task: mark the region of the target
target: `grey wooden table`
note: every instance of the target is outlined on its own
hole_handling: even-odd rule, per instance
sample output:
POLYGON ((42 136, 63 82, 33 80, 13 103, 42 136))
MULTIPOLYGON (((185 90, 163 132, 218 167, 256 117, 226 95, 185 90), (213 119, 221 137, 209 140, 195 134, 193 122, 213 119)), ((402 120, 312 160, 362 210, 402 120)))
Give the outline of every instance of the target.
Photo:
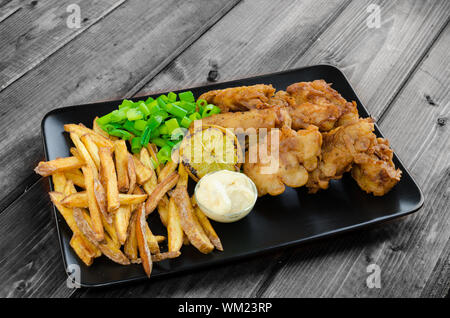
POLYGON ((236 297, 447 297, 450 286, 450 95, 450 1, 414 1, 244 0, 33 0, 0 0, 0 192, 0 296, 23 297, 80 297, 93 296, 178 297, 223 296, 236 297), (35 175, 32 169, 44 157, 39 124, 47 111, 63 106, 131 96, 204 84, 211 70, 217 67, 219 81, 278 71, 317 63, 329 63, 342 69, 398 154, 420 185, 425 195, 425 204, 418 213, 374 228, 228 265, 171 278, 103 289, 68 289, 48 195, 48 182, 35 175), (367 266, 374 263, 381 268, 381 288, 369 289, 366 284, 367 266), (72 4, 78 4, 80 9, 79 29, 75 13, 72 4))

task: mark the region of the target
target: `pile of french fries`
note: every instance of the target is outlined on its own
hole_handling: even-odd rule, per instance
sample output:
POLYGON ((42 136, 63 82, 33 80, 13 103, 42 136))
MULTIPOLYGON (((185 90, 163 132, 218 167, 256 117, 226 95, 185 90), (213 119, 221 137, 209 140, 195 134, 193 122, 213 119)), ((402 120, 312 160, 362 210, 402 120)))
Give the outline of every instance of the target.
POLYGON ((104 255, 119 264, 141 263, 147 276, 151 274, 153 263, 167 259, 175 258, 181 255, 180 250, 183 245, 191 244, 202 253, 209 253, 214 249, 223 250, 220 240, 208 219, 188 193, 187 188, 189 178, 184 166, 173 161, 154 167, 152 161, 157 163, 157 147, 151 144, 142 148, 139 154, 130 154, 125 141, 109 135, 98 126, 95 118, 92 130, 81 124, 68 124, 64 126, 74 145, 70 150, 72 156, 39 163, 35 170, 39 175, 52 177, 54 191, 49 193, 51 200, 63 217, 73 233, 70 245, 82 261, 88 266, 93 263, 94 258, 104 255), (167 230, 167 251, 162 253, 160 244, 166 240, 165 236, 152 234, 146 217, 155 210, 159 212, 160 220, 167 230))

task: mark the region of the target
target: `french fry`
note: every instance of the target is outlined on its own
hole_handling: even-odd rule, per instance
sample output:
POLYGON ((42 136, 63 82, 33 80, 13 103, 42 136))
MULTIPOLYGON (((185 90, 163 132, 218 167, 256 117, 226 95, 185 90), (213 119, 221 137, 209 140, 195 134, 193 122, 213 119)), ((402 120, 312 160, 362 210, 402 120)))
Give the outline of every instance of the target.
MULTIPOLYGON (((102 255, 101 251, 85 237, 83 233, 77 228, 77 232, 74 232, 74 234, 78 234, 77 235, 82 237, 84 244, 85 248, 92 252, 94 257, 98 257, 102 255)), ((73 194, 78 192, 77 191, 72 181, 71 180, 67 180, 66 184, 65 185, 64 192, 65 196, 73 194)), ((73 211, 72 209, 71 215, 72 219, 73 219, 73 211)), ((73 221, 73 223, 76 224, 74 220, 73 221)))
POLYGON ((64 198, 64 194, 59 192, 50 192, 49 194, 52 202, 54 204, 65 220, 67 224, 72 231, 72 232, 76 234, 79 233, 79 230, 74 219, 72 209, 70 208, 65 207, 60 201, 64 198))
POLYGON ((146 223, 146 238, 151 254, 159 254, 160 252, 160 251, 157 239, 156 238, 151 231, 147 222, 146 223))
POLYGON ((113 221, 111 215, 108 213, 107 208, 107 198, 105 190, 103 186, 99 180, 95 178, 94 179, 94 192, 98 206, 99 206, 100 211, 107 222, 107 223, 112 224, 113 221))
POLYGON ((167 230, 168 236, 168 251, 179 251, 183 244, 183 237, 184 235, 178 210, 173 197, 169 201, 169 209, 167 230))
POLYGON ((79 155, 89 167, 91 167, 94 178, 98 178, 98 171, 96 166, 93 160, 84 144, 82 142, 79 136, 73 133, 70 133, 70 137, 74 144, 77 150, 79 155))
POLYGON ((155 235, 155 237, 158 243, 161 243, 165 241, 166 239, 166 237, 162 235, 155 235))
POLYGON ((149 197, 146 202, 146 213, 147 215, 154 211, 157 206, 159 202, 166 193, 175 186, 178 181, 179 177, 179 175, 175 172, 173 172, 160 183, 157 186, 149 197))
POLYGON ((90 225, 88 219, 87 221, 86 216, 80 208, 74 208, 73 211, 74 218, 78 226, 85 236, 95 245, 100 249, 103 254, 115 262, 124 265, 130 264, 130 261, 128 259, 115 244, 112 240, 108 235, 104 235, 105 241, 103 242, 98 242, 96 239, 96 234, 90 225))
POLYGON ((82 188, 85 188, 84 180, 84 176, 83 175, 79 169, 75 169, 77 170, 72 170, 66 171, 64 172, 66 179, 70 180, 76 185, 82 188))
MULTIPOLYGON (((101 254, 100 250, 90 243, 80 230, 77 225, 73 215, 73 210, 69 208, 64 207, 61 203, 61 201, 64 196, 64 194, 57 192, 50 192, 49 194, 52 202, 57 208, 74 234, 82 237, 85 242, 85 244, 89 250, 93 251, 93 256, 96 257, 100 256, 101 254)), ((70 185, 70 180, 66 185, 67 190, 72 191, 69 189, 70 185)))
POLYGON ((146 227, 147 223, 145 218, 146 214, 145 206, 146 205, 142 204, 138 207, 136 219, 136 223, 135 227, 138 246, 140 256, 144 270, 147 276, 150 277, 152 269, 153 264, 150 249, 146 237, 147 232, 146 227))
MULTIPOLYGON (((150 195, 156 187, 157 186, 157 182, 154 182, 152 179, 154 178, 150 178, 143 186, 144 191, 148 194, 150 195)), ((156 181, 156 178, 155 179, 156 181)))
MULTIPOLYGON (((151 231, 149 227, 147 221, 145 226, 146 228, 145 236, 150 250, 151 255, 152 254, 156 254, 160 253, 160 251, 157 239, 156 238, 151 231)), ((137 187, 134 191, 135 195, 143 195, 144 193, 141 188, 137 187)))
POLYGON ((67 180, 64 188, 64 192, 65 196, 73 194, 77 192, 77 191, 72 180, 67 180))
POLYGON ((129 154, 127 148, 125 140, 118 140, 114 142, 114 146, 115 160, 118 183, 118 188, 120 192, 127 192, 129 189, 128 165, 129 154))
POLYGON ((134 212, 133 211, 129 222, 126 241, 124 245, 124 251, 125 255, 129 258, 131 262, 135 262, 138 258, 138 250, 136 234, 136 217, 137 213, 134 212))
POLYGON ((44 161, 39 162, 38 166, 33 170, 38 174, 42 176, 49 176, 53 174, 58 172, 62 172, 79 168, 85 164, 83 161, 76 157, 68 157, 64 158, 58 158, 54 160, 44 162, 44 161))
POLYGON ((92 128, 94 131, 95 132, 109 140, 114 141, 119 139, 118 137, 110 135, 100 127, 100 126, 97 122, 98 117, 96 117, 93 122, 93 128, 92 128))
POLYGON ((188 185, 188 178, 189 180, 188 174, 183 164, 181 162, 178 166, 178 173, 180 177, 179 180, 177 184, 177 186, 187 187, 188 185))
MULTIPOLYGON (((178 251, 174 252, 167 251, 169 252, 165 252, 156 254, 152 254, 151 257, 153 263, 164 261, 164 260, 176 258, 180 256, 181 254, 182 253, 178 251)), ((131 262, 138 264, 141 264, 141 259, 139 258, 131 262)))
POLYGON ((86 127, 82 125, 71 124, 67 124, 65 125, 64 126, 64 130, 70 133, 74 133, 80 137, 85 134, 92 134, 92 137, 91 137, 98 147, 108 147, 113 148, 113 142, 104 137, 93 130, 86 127))
POLYGON ((87 192, 83 191, 84 192, 79 192, 73 193, 64 197, 61 203, 65 206, 69 208, 76 208, 74 207, 83 208, 87 208, 89 204, 88 199, 87 192))
POLYGON ((167 196, 168 195, 164 195, 159 202, 157 207, 158 209, 158 211, 161 221, 166 228, 167 228, 168 224, 169 212, 169 200, 167 196))
POLYGON ((150 156, 147 149, 148 148, 142 147, 139 153, 139 158, 142 163, 148 168, 152 170, 154 170, 153 164, 152 164, 150 156))
POLYGON ((116 231, 115 225, 111 223, 111 224, 107 222, 104 216, 102 214, 102 221, 104 229, 108 235, 107 235, 111 240, 114 244, 113 244, 116 248, 120 249, 121 244, 119 240, 118 235, 116 231))
MULTIPOLYGON (((140 160, 144 165, 145 166, 150 169, 153 170, 153 165, 151 161, 150 156, 146 148, 142 147, 140 153, 140 160)), ((157 184, 157 178, 156 173, 153 172, 151 177, 143 186, 144 189, 146 193, 151 194, 155 188, 157 184)))
POLYGON ((90 266, 93 262, 93 255, 91 255, 90 251, 85 248, 82 237, 74 233, 70 241, 70 245, 82 261, 88 266, 90 266))
POLYGON ((178 166, 178 164, 172 161, 168 162, 166 164, 160 172, 158 176, 158 182, 162 182, 165 178, 173 172, 175 171, 178 166))
POLYGON ((104 182, 106 186, 107 204, 107 208, 108 212, 112 212, 118 209, 120 205, 119 198, 119 193, 117 185, 117 177, 111 152, 111 148, 102 147, 99 149, 99 153, 101 164, 101 174, 104 182))
POLYGON ((178 251, 174 251, 176 252, 170 251, 168 252, 161 253, 153 255, 152 256, 152 261, 155 262, 159 262, 168 259, 172 259, 180 256, 182 254, 178 251))
POLYGON ((110 135, 105 131, 101 128, 97 122, 98 117, 95 117, 94 121, 93 119, 93 128, 92 128, 94 132, 108 139, 110 138, 110 135))
POLYGON ((185 234, 188 238, 191 244, 195 246, 199 251, 205 254, 210 253, 214 248, 214 247, 204 232, 195 215, 193 209, 189 196, 185 187, 178 187, 172 191, 172 198, 174 199, 179 211, 181 221, 181 225, 185 234))
POLYGON ((97 169, 100 169, 100 164, 99 151, 98 147, 93 141, 91 134, 85 134, 80 137, 81 140, 85 146, 95 164, 97 169))
POLYGON ((129 205, 121 205, 117 210, 114 215, 114 223, 119 242, 123 245, 124 244, 125 244, 127 238, 129 223, 131 215, 131 206, 129 205))
POLYGON ((105 243, 100 243, 100 248, 105 255, 112 260, 122 265, 129 265, 130 263, 129 259, 126 257, 120 249, 120 244, 118 247, 116 242, 111 239, 107 234, 105 237, 106 241, 106 245, 105 243))
MULTIPOLYGON (((157 154, 157 149, 156 145, 152 144, 148 144, 147 149, 149 153, 149 154, 155 163, 158 163, 157 154)), ((155 170, 157 175, 159 176, 161 168, 161 165, 157 165, 154 170, 155 170)))
MULTIPOLYGON (((104 238, 104 231, 102 221, 102 215, 99 209, 96 199, 94 191, 94 176, 92 170, 92 168, 87 166, 83 166, 82 169, 85 180, 86 189, 88 200, 88 204, 91 218, 93 226, 93 230, 95 233, 95 239, 98 241, 102 241, 104 238)), ((76 207, 73 211, 75 212, 76 207)))
POLYGON ((134 162, 131 154, 128 153, 128 164, 127 168, 129 180, 129 186, 128 193, 133 193, 134 190, 136 186, 136 174, 134 162))
POLYGON ((72 155, 73 156, 78 158, 79 160, 84 162, 84 161, 79 152, 76 148, 77 147, 70 147, 70 152, 72 155))
POLYGON ((197 205, 194 209, 195 213, 195 214, 203 229, 205 233, 208 237, 211 242, 218 250, 223 251, 223 247, 219 238, 211 224, 209 220, 206 216, 197 205))
POLYGON ((138 184, 142 185, 151 178, 151 177, 154 172, 150 169, 143 165, 141 161, 135 156, 133 155, 132 157, 135 169, 136 175, 136 180, 138 184))
MULTIPOLYGON (((67 207, 71 207, 88 208, 88 197, 86 191, 79 192, 74 193, 67 196, 62 200, 62 204, 67 207)), ((138 204, 144 202, 147 197, 147 194, 125 194, 119 193, 119 201, 120 205, 127 205, 138 204)))
MULTIPOLYGON (((158 206, 158 213, 162 222, 165 227, 167 227, 168 209, 169 199, 168 201, 167 195, 164 195, 158 203, 157 208, 158 206)), ((152 176, 143 186, 144 189, 147 194, 151 195, 157 186, 157 178, 155 172, 152 176)))
POLYGON ((57 192, 64 193, 64 189, 66 184, 66 179, 65 175, 61 172, 57 172, 52 175, 52 179, 55 191, 57 192))
POLYGON ((121 205, 126 205, 139 204, 145 201, 148 196, 146 195, 148 194, 124 194, 120 193, 119 196, 119 200, 121 205))

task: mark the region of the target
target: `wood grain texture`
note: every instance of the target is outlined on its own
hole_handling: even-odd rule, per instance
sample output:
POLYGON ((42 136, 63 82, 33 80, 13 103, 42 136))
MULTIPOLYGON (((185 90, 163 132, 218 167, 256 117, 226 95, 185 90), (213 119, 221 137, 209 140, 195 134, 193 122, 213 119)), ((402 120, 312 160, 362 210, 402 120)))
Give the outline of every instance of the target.
POLYGON ((126 0, 75 1, 71 0, 57 1, 46 1, 42 0, 20 6, 20 12, 0 24, 0 57, 0 91, 8 86, 69 42, 122 4, 126 0), (68 5, 79 5, 81 17, 80 28, 69 28, 66 23, 70 13, 66 12, 68 5))
POLYGON ((0 23, 2 22, 11 16, 15 13, 22 9, 22 6, 24 2, 24 0, 5 0, 0 2, 0 23))
POLYGON ((62 259, 55 224, 48 196, 44 194, 48 189, 48 182, 40 181, 23 195, 24 199, 17 200, 0 214, 0 258, 0 297, 65 297, 71 294, 72 290, 67 288, 65 283, 66 275, 62 265, 62 259))
POLYGON ((0 92, 0 126, 4 129, 6 136, 0 140, 0 164, 8 165, 8 169, 1 169, 0 174, 0 186, 3 190, 0 194, 0 207, 3 208, 12 202, 28 186, 27 181, 36 181, 36 177, 32 175, 32 169, 43 157, 40 129, 40 123, 43 117, 49 110, 63 106, 121 97, 138 84, 142 78, 156 74, 159 68, 170 62, 170 57, 175 57, 180 48, 185 48, 197 39, 193 35, 200 36, 199 31, 207 29, 233 6, 237 1, 208 0, 196 1, 184 1, 141 0, 125 3, 106 17, 47 58, 44 63, 33 69, 5 89, 0 92))
MULTIPOLYGON (((375 119, 377 119, 427 51, 435 38, 447 23, 450 11, 450 1, 402 1, 352 1, 332 24, 328 26, 326 22, 331 16, 324 19, 324 24, 315 26, 318 30, 305 38, 303 34, 311 32, 308 25, 308 19, 297 19, 300 11, 319 14, 312 1, 300 2, 291 1, 289 6, 279 8, 277 1, 262 4, 258 3, 248 12, 258 12, 254 19, 245 19, 247 12, 231 15, 216 25, 212 30, 193 45, 144 88, 140 93, 173 89, 174 85, 181 87, 195 86, 205 83, 212 64, 218 65, 219 80, 224 81, 256 74, 267 73, 309 65, 326 63, 338 66, 348 76, 360 97, 375 119), (370 4, 380 5, 381 15, 381 28, 369 28, 366 23, 369 16, 367 9, 370 4), (325 30, 321 30, 323 25, 327 26, 325 30), (278 12, 276 16, 271 12, 278 12)), ((332 6, 332 2, 320 3, 322 7, 332 6)), ((332 14, 338 14, 340 9, 336 9, 332 14)))
POLYGON ((423 296, 444 297, 449 289, 448 243, 450 238, 450 168, 449 164, 450 148, 449 127, 447 123, 442 124, 439 118, 449 118, 450 108, 448 53, 450 38, 450 29, 447 28, 424 61, 420 65, 399 95, 380 124, 382 130, 389 139, 393 147, 418 182, 425 195, 425 206, 417 213, 398 221, 393 221, 387 226, 355 234, 347 240, 330 241, 308 255, 301 250, 295 251, 285 267, 281 269, 262 296, 279 297, 294 295, 304 296, 367 297, 416 297, 423 296), (366 287, 367 266, 374 263, 381 267, 382 289, 370 289, 366 287), (430 278, 439 284, 426 286, 430 278), (429 104, 431 99, 435 105, 429 104))
POLYGON ((217 68, 218 74, 215 81, 225 81, 237 78, 249 77, 253 74, 267 73, 279 71, 293 67, 293 59, 307 50, 328 28, 348 5, 350 1, 327 0, 311 1, 279 1, 261 0, 243 2, 190 47, 143 88, 138 94, 159 91, 196 86, 209 83, 207 78, 210 71, 217 68), (251 11, 252 19, 248 18, 251 11))

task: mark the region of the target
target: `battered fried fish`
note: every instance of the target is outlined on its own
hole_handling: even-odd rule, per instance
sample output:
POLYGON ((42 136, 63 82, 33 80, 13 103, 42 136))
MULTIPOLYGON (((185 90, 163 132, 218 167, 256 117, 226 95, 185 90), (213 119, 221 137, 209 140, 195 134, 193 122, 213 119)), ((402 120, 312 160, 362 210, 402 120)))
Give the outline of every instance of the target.
POLYGON ((311 125, 315 125, 322 131, 328 131, 338 126, 351 123, 358 119, 358 114, 355 102, 348 102, 324 80, 317 80, 312 82, 301 82, 290 85, 286 91, 278 91, 274 96, 275 90, 271 85, 265 85, 261 84, 250 86, 244 86, 219 90, 210 91, 200 96, 200 98, 221 108, 222 114, 227 112, 246 111, 256 109, 265 109, 269 108, 275 111, 280 122, 286 119, 292 120, 292 129, 304 129, 311 125), (290 117, 286 117, 282 112, 287 112, 290 117))
MULTIPOLYGON (((401 171, 396 169, 392 161, 392 152, 386 140, 375 137, 372 119, 359 119, 356 102, 348 102, 324 80, 317 80, 310 82, 301 82, 290 85, 286 91, 279 91, 274 95, 275 89, 270 85, 245 86, 213 91, 204 94, 200 97, 221 108, 222 113, 203 119, 203 124, 213 124, 229 128, 248 130, 248 128, 255 128, 257 134, 261 128, 266 128, 272 136, 270 129, 282 127, 280 138, 280 160, 275 173, 263 173, 275 159, 269 156, 269 159, 259 158, 257 162, 245 162, 244 171, 256 183, 260 195, 268 194, 275 195, 282 193, 286 185, 296 187, 306 185, 313 194, 320 189, 327 189, 331 179, 340 179, 345 172, 352 171, 352 176, 363 190, 374 195, 385 195, 401 178, 401 171), (311 151, 315 155, 310 157, 299 156, 300 148, 305 149, 306 145, 318 151, 311 151), (318 142, 319 129, 323 135, 318 142), (316 149, 318 143, 322 146, 316 149), (307 140, 306 135, 312 138, 307 140)), ((259 136, 260 146, 271 145, 268 137, 259 136)), ((247 138, 243 143, 248 144, 247 138)))
POLYGON ((219 90, 213 90, 203 94, 199 98, 217 106, 224 112, 235 111, 245 111, 261 107, 268 102, 270 97, 274 94, 275 90, 272 85, 257 84, 259 85, 235 87, 219 90))
POLYGON ((264 128, 269 129, 277 127, 280 125, 276 112, 270 109, 254 109, 249 111, 243 112, 227 112, 218 114, 208 117, 202 119, 193 124, 199 124, 199 121, 201 121, 203 125, 216 125, 228 128, 236 129, 240 128, 241 129, 256 128, 254 129, 264 128))
POLYGON ((336 127, 354 122, 359 118, 355 102, 347 102, 338 92, 331 88, 331 85, 322 80, 316 80, 311 82, 301 82, 290 85, 286 90, 290 97, 295 100, 295 105, 291 106, 292 110, 290 114, 293 120, 293 128, 303 128, 303 126, 311 124, 318 126, 321 131, 328 131, 336 127))
POLYGON ((368 193, 372 193, 377 196, 384 195, 400 180, 401 172, 399 169, 395 169, 392 159, 393 153, 389 146, 387 141, 381 138, 377 138, 373 132, 374 128, 373 120, 369 118, 365 119, 360 119, 356 122, 348 125, 341 126, 329 132, 323 134, 323 138, 322 153, 318 168, 310 173, 307 186, 312 193, 316 192, 320 189, 328 189, 329 181, 333 179, 340 179, 345 172, 352 171, 352 175, 362 189, 368 193))
POLYGON ((377 143, 366 152, 355 156, 353 167, 351 171, 352 176, 356 181, 361 189, 376 196, 383 196, 393 188, 401 178, 401 170, 395 168, 395 166, 392 160, 393 156, 393 151, 389 146, 389 142, 382 138, 377 138, 377 143))
POLYGON ((308 171, 312 171, 317 167, 318 157, 320 153, 322 141, 322 137, 316 126, 310 126, 304 130, 295 131, 284 125, 280 130, 272 130, 265 137, 260 136, 258 148, 267 149, 267 153, 258 151, 252 152, 252 144, 246 154, 246 160, 243 166, 244 173, 252 179, 257 187, 259 196, 267 194, 274 195, 279 195, 285 191, 285 186, 296 187, 300 187, 306 184, 308 180, 308 171), (278 146, 278 152, 274 147, 278 146), (274 144, 275 140, 280 142, 274 144))

